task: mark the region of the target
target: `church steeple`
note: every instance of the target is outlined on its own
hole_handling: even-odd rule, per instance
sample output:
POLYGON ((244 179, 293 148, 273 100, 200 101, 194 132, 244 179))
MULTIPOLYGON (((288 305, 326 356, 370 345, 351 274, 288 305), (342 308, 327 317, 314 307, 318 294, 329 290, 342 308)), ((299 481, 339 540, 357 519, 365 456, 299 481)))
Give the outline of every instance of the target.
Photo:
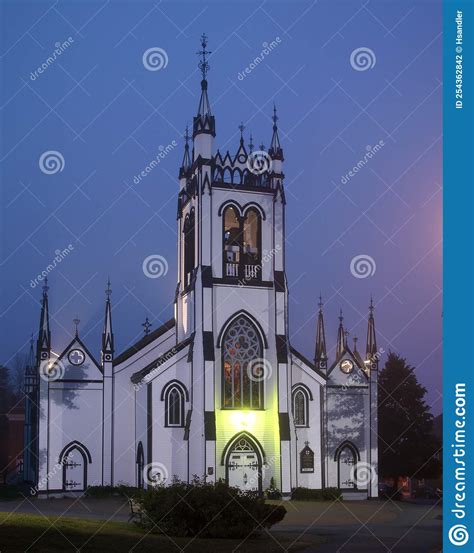
POLYGON ((48 281, 45 277, 45 283, 43 287, 42 303, 40 319, 40 323, 37 344, 37 358, 38 362, 49 358, 50 357, 51 341, 51 336, 49 322, 48 289, 49 291, 48 281))
POLYGON ((366 354, 366 359, 370 359, 374 357, 377 353, 376 335, 375 330, 374 309, 373 300, 371 296, 369 308, 368 327, 367 333, 366 354))
POLYGON ((278 131, 277 123, 278 119, 276 112, 276 106, 274 105, 272 120, 273 120, 273 133, 270 147, 268 153, 273 160, 277 160, 284 161, 283 155, 283 151, 281 147, 278 131))
POLYGON ((316 339, 315 354, 314 362, 316 366, 321 369, 325 369, 327 364, 327 357, 326 346, 325 333, 323 311, 323 304, 321 295, 320 294, 318 307, 319 307, 317 323, 316 339))
POLYGON ((197 53, 201 58, 198 65, 202 75, 201 86, 201 94, 197 114, 194 118, 193 123, 193 137, 195 141, 195 157, 201 154, 204 157, 210 157, 210 152, 196 151, 196 139, 199 134, 208 134, 215 138, 215 119, 212 115, 207 90, 208 90, 207 73, 210 68, 207 57, 211 52, 207 50, 207 37, 204 33, 201 37, 201 42, 202 50, 198 51, 197 53), (209 154, 209 156, 205 156, 204 154, 209 154))
POLYGON ((114 350, 114 344, 112 326, 111 301, 110 298, 112 291, 110 287, 110 278, 107 283, 106 296, 105 314, 104 323, 104 330, 102 336, 102 358, 103 362, 111 362, 114 350))
POLYGON ((338 358, 343 353, 345 346, 346 336, 345 338, 345 333, 343 325, 343 319, 342 308, 340 311, 339 319, 339 323, 337 339, 336 352, 336 357, 338 358))
POLYGON ((35 360, 34 349, 34 344, 33 335, 32 333, 30 343, 30 347, 26 363, 25 372, 24 388, 25 394, 27 394, 33 391, 37 381, 37 376, 35 360))

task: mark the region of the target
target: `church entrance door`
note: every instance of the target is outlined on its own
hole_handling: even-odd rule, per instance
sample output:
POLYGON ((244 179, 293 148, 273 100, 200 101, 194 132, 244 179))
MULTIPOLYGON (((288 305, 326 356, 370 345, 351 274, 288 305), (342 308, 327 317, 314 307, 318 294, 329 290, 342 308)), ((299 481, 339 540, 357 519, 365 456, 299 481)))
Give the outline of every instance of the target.
POLYGON ((261 478, 261 465, 257 453, 251 443, 246 438, 241 438, 235 445, 228 455, 227 462, 227 479, 229 486, 236 487, 246 491, 259 491, 261 478))

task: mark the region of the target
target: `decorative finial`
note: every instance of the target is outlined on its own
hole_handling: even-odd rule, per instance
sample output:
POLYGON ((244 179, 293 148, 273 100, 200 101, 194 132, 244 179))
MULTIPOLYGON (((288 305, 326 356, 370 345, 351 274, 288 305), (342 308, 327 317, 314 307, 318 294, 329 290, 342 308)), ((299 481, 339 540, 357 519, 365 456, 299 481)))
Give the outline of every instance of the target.
POLYGON ((310 446, 309 445, 309 441, 306 441, 304 442, 306 447, 310 446))
POLYGON ((144 327, 144 331, 146 337, 150 332, 150 329, 152 325, 152 323, 150 323, 148 317, 146 317, 145 322, 141 325, 144 327))
POLYGON ((348 340, 349 334, 350 334, 348 330, 346 330, 344 331, 345 341, 345 346, 349 345, 348 344, 348 340))
POLYGON ((243 140, 243 133, 245 129, 245 127, 242 121, 241 123, 238 128, 239 128, 241 135, 240 139, 241 139, 242 142, 243 140))
POLYGON ((261 151, 264 151, 265 149, 265 147, 263 143, 261 143, 259 147, 261 151))
POLYGON ((320 311, 322 311, 323 304, 321 292, 319 296, 319 301, 318 306, 320 311))
POLYGON ((371 294, 370 301, 369 310, 371 314, 372 314, 374 310, 373 299, 371 294))
POLYGON ((252 134, 250 134, 249 149, 250 153, 252 153, 254 147, 252 134))
POLYGON ((75 332, 76 338, 78 335, 78 328, 80 321, 80 320, 76 314, 76 318, 72 320, 75 326, 75 332))
POLYGON ((342 309, 340 309, 340 313, 339 318, 340 323, 344 322, 343 321, 343 314, 342 309))
POLYGON ((185 141, 185 145, 188 146, 189 138, 189 128, 187 123, 184 136, 185 141))
POLYGON ((274 128, 276 131, 276 129, 278 118, 276 114, 276 107, 274 103, 273 113, 273 117, 272 118, 274 124, 274 128))
POLYGON ((44 283, 43 288, 42 288, 44 297, 46 295, 49 289, 48 282, 48 278, 46 277, 45 276, 44 283))
POLYGON ((110 277, 108 277, 107 286, 106 291, 105 289, 105 293, 107 297, 108 298, 109 298, 112 292, 111 286, 110 277))
POLYGON ((207 61, 206 56, 212 53, 212 52, 206 50, 207 44, 207 36, 203 33, 201 36, 201 43, 202 49, 195 54, 201 56, 201 60, 199 62, 198 66, 201 71, 202 75, 202 80, 205 81, 207 73, 210 68, 209 64, 207 61))

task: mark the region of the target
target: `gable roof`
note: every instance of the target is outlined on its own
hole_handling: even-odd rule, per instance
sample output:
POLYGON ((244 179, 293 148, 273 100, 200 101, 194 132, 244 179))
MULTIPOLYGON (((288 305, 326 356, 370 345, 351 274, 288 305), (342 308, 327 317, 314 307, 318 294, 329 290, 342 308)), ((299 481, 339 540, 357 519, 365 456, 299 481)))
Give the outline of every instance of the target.
POLYGON ((369 374, 367 374, 365 365, 359 353, 357 352, 355 353, 346 345, 341 353, 329 368, 328 371, 328 377, 334 369, 339 363, 344 356, 345 355, 349 355, 353 360, 358 367, 367 379, 369 374))
POLYGON ((327 381, 327 376, 322 372, 310 361, 302 354, 298 351, 292 346, 290 344, 290 349, 291 353, 315 372, 322 378, 327 381))
POLYGON ((131 382, 135 384, 139 383, 144 377, 177 354, 180 351, 190 344, 193 344, 194 338, 194 332, 191 336, 182 341, 178 344, 176 344, 142 369, 133 374, 130 378, 131 382))
POLYGON ((174 318, 169 320, 159 327, 153 331, 143 337, 115 358, 113 364, 114 366, 118 365, 126 360, 155 340, 173 328, 176 324, 174 318))
POLYGON ((53 360, 52 367, 54 367, 56 363, 61 362, 65 355, 71 350, 72 346, 76 343, 81 347, 99 370, 99 371, 103 373, 103 370, 101 366, 85 345, 80 338, 76 335, 69 344, 65 347, 60 356, 53 360))

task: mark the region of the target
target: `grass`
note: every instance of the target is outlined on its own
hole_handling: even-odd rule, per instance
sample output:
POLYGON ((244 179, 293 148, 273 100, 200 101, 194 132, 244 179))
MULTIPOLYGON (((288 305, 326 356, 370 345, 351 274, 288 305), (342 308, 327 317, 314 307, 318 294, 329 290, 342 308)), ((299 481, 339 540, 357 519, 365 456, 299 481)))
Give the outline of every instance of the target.
POLYGON ((112 551, 116 553, 128 552, 179 553, 183 551, 191 553, 208 553, 213 550, 222 553, 281 553, 282 550, 295 551, 314 545, 317 538, 313 536, 302 541, 297 540, 286 532, 283 537, 279 535, 272 538, 264 533, 261 537, 243 540, 169 538, 164 536, 148 534, 133 524, 122 522, 111 522, 61 517, 48 517, 35 515, 0 512, 0 551, 11 553, 49 553, 82 552, 112 551))

